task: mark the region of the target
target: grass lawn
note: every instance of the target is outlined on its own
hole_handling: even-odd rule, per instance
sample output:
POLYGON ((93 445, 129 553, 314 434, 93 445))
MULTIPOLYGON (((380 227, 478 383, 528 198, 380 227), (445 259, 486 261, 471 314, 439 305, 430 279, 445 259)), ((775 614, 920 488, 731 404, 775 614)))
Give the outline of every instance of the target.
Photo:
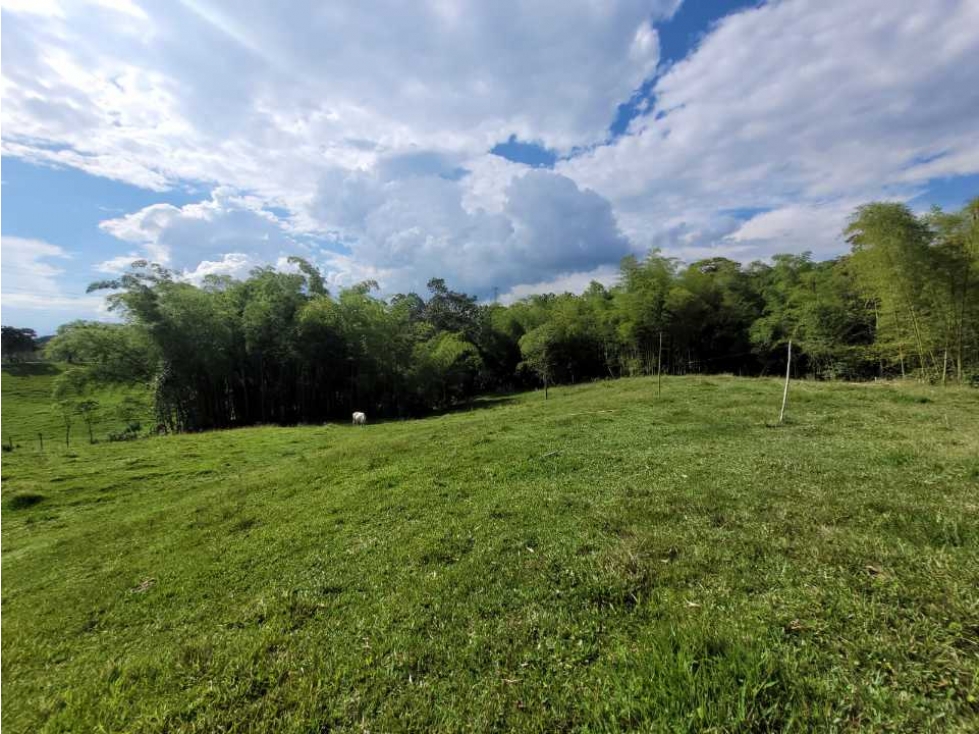
MULTIPOLYGON (((793 383, 786 426, 771 428, 782 394, 779 380, 668 378, 658 399, 655 380, 635 379, 558 389, 476 404, 476 409, 423 420, 372 425, 249 429, 101 444, 51 445, 43 455, 29 442, 2 457, 2 721, 5 732, 172 731, 975 731, 979 730, 979 390, 911 386, 793 383)), ((3 426, 31 412, 29 389, 12 394, 3 376, 3 426)))

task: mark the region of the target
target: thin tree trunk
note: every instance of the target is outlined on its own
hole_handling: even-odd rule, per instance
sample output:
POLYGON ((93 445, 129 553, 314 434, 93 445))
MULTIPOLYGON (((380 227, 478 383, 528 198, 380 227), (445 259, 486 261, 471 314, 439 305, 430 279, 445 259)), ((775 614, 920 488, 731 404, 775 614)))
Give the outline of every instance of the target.
MULTIPOLYGON (((920 362, 922 369, 926 369, 925 351, 922 337, 918 322, 917 314, 906 284, 898 277, 898 287, 901 292, 910 315, 920 362)), ((933 368, 937 366, 933 353, 929 351, 930 360, 933 368)), ((897 271, 893 264, 893 260, 888 254, 887 257, 893 273, 897 271)))
MULTIPOLYGON (((877 301, 874 301, 875 329, 874 339, 876 343, 880 339, 880 319, 877 301)), ((879 353, 879 377, 883 377, 884 370, 883 355, 879 353)), ((903 349, 902 350, 901 356, 902 372, 902 378, 904 374, 903 349)))
POLYGON ((956 358, 957 376, 958 381, 961 382, 963 377, 963 357, 967 308, 969 287, 969 270, 967 266, 963 286, 961 315, 959 319, 958 330, 956 358))
MULTIPOLYGON (((925 356, 925 351, 921 334, 918 323, 917 315, 913 306, 909 305, 913 328, 921 362, 923 367, 926 363, 925 356)), ((929 352, 929 356, 933 367, 936 367, 933 353, 929 352)))
POLYGON ((662 381, 661 380, 662 356, 662 330, 659 333, 659 339, 657 363, 657 378, 658 396, 661 396, 662 381))
POLYGON ((779 420, 779 424, 783 423, 788 394, 791 369, 792 345, 791 338, 788 343, 786 374, 783 393, 783 400, 779 420))

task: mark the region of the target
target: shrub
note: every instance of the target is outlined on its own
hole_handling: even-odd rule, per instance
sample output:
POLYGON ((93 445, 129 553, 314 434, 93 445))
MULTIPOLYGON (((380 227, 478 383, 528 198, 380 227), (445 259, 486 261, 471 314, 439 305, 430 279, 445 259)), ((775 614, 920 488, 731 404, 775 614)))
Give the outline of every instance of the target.
POLYGON ((112 442, 133 440, 139 437, 141 429, 141 423, 138 421, 131 421, 127 424, 126 428, 121 431, 109 434, 108 440, 112 442))

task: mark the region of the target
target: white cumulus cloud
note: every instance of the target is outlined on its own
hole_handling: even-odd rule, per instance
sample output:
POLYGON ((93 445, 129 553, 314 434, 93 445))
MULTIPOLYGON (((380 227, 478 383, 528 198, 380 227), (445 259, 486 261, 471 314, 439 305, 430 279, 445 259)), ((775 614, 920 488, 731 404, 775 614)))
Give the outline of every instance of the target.
POLYGON ((467 208, 465 181, 454 181, 432 175, 387 181, 382 176, 358 173, 339 181, 332 177, 320 191, 319 204, 313 208, 325 226, 341 229, 350 242, 351 254, 358 260, 388 270, 390 288, 420 290, 430 277, 448 273, 454 285, 484 294, 494 287, 504 289, 519 283, 534 282, 558 272, 583 271, 616 262, 631 249, 620 231, 608 202, 593 191, 579 188, 571 179, 549 171, 525 169, 506 183, 499 208, 491 211, 480 207, 467 208))
MULTIPOLYGON (((808 249, 840 252, 841 209, 854 203, 888 195, 912 196, 931 178, 979 172, 979 138, 974 131, 979 99, 974 60, 979 57, 979 4, 971 0, 936 0, 926 3, 903 0, 882 3, 871 0, 783 0, 729 16, 704 38, 695 52, 663 74, 654 85, 655 103, 648 114, 634 120, 626 136, 559 165, 560 171, 609 197, 627 233, 640 243, 662 243, 663 234, 716 221, 726 211, 741 209, 782 210, 764 215, 754 229, 765 228, 766 245, 754 253, 808 249), (797 222, 770 238, 773 222, 797 222)), ((728 244, 740 248, 753 228, 747 226, 728 244)), ((668 245, 679 251, 685 242, 676 239, 668 245)))
POLYGON ((162 188, 179 179, 201 180, 255 191, 299 208, 325 169, 335 165, 348 170, 371 165, 379 155, 418 148, 467 155, 479 154, 512 134, 565 150, 600 139, 616 109, 657 65, 660 47, 651 20, 671 16, 679 0, 564 0, 542 3, 469 1, 372 4, 352 1, 326 3, 195 0, 158 4, 102 0, 98 3, 49 3, 43 16, 25 2, 4 9, 3 152, 38 161, 55 162, 152 188, 162 188))
POLYGON ((853 205, 874 198, 910 199, 936 178, 979 173, 979 94, 974 59, 979 57, 979 4, 973 0, 772 0, 730 16, 708 29, 686 58, 665 69, 660 64, 660 33, 679 0, 566 0, 540 3, 431 0, 412 4, 228 0, 56 2, 7 2, 3 9, 2 153, 38 163, 72 167, 158 191, 189 183, 214 191, 204 202, 179 207, 161 203, 105 221, 101 228, 119 240, 119 249, 104 253, 99 267, 114 273, 134 256, 156 259, 195 279, 211 272, 233 273, 295 253, 319 263, 335 286, 372 276, 389 291, 421 288, 433 274, 479 294, 563 282, 581 283, 593 272, 608 273, 623 254, 653 247, 686 259, 725 254, 742 260, 807 249, 827 256, 846 249, 838 233, 853 205), (537 170, 487 153, 510 136, 540 143, 558 154, 553 171, 537 170), (647 80, 653 93, 623 135, 608 141, 608 128, 618 109, 647 80))
POLYGON ((254 264, 275 260, 280 255, 301 252, 305 247, 288 232, 289 224, 263 208, 260 202, 252 197, 242 196, 226 188, 218 188, 213 191, 210 199, 180 207, 167 204, 155 204, 125 215, 101 222, 100 228, 116 238, 141 248, 103 262, 97 267, 104 272, 117 272, 134 259, 143 258, 181 270, 195 272, 203 266, 205 271, 217 262, 228 263, 227 257, 233 255, 237 258, 249 257, 254 264))
POLYGON ((9 315, 11 309, 16 313, 43 311, 69 312, 83 314, 89 317, 104 315, 102 298, 98 296, 77 295, 63 285, 62 278, 66 272, 66 268, 73 256, 62 247, 42 240, 4 235, 1 242, 3 260, 2 275, 2 305, 9 315))

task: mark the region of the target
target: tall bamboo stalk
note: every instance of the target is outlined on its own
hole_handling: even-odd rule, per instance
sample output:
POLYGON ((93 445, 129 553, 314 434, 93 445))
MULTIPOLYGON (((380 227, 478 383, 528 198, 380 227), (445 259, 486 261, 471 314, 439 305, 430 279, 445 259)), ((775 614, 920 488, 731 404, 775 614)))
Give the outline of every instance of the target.
POLYGON ((662 385, 661 378, 662 354, 662 330, 659 333, 659 340, 657 364, 657 372, 658 396, 661 396, 661 389, 662 385))

